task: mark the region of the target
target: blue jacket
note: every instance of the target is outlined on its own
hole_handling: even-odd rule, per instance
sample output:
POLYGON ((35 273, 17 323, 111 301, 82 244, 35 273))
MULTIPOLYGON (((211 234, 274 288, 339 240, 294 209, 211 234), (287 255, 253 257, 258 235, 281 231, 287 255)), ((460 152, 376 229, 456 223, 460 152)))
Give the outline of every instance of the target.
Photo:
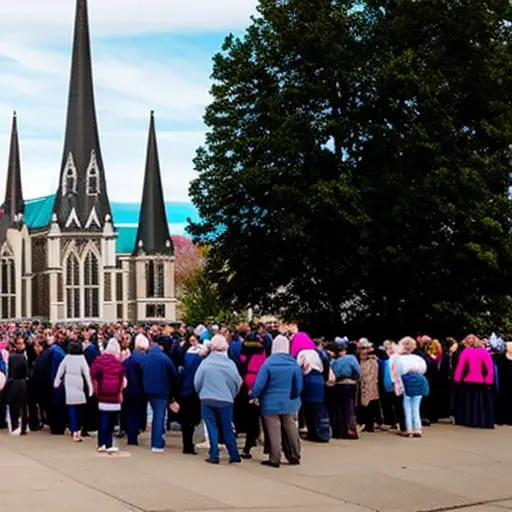
POLYGON ((425 376, 418 374, 413 373, 409 373, 402 376, 402 380, 404 385, 404 391, 405 395, 410 397, 419 396, 428 396, 430 390, 428 381, 425 376))
POLYGON ((171 359, 162 351, 159 346, 154 346, 144 358, 143 363, 143 387, 144 391, 149 397, 171 399, 174 397, 174 391, 178 373, 171 359))
POLYGON ((261 407, 261 415, 268 415, 294 414, 298 412, 301 406, 300 396, 303 389, 303 379, 302 372, 296 361, 291 355, 278 353, 270 356, 265 362, 259 371, 252 391, 251 396, 259 399, 261 407))
POLYGON ((133 397, 140 397, 144 394, 143 383, 143 367, 145 356, 142 352, 134 351, 130 357, 123 362, 123 367, 127 381, 127 386, 124 391, 125 395, 133 397))
MULTIPOLYGON (((51 346, 49 350, 51 354, 51 374, 52 382, 54 381, 59 367, 66 354, 60 345, 55 344, 51 346)), ((54 390, 52 399, 54 403, 63 403, 65 400, 65 394, 64 381, 62 381, 58 389, 54 390)))
POLYGON ((361 376, 361 372, 359 363, 357 359, 354 355, 346 355, 343 357, 338 358, 331 362, 331 367, 335 376, 338 381, 346 379, 359 380, 361 376))
POLYGON ((90 367, 91 367, 96 358, 100 356, 101 354, 100 350, 96 344, 91 343, 84 351, 84 355, 86 359, 89 366, 90 367))
POLYGON ((228 351, 228 355, 230 359, 234 361, 237 366, 238 370, 239 369, 241 364, 240 359, 242 351, 242 347, 243 345, 241 340, 240 337, 236 337, 238 338, 234 338, 230 344, 228 351))
POLYGON ((184 354, 183 361, 183 369, 181 375, 181 390, 180 392, 181 396, 189 396, 195 393, 194 384, 194 378, 197 371, 203 360, 203 358, 200 354, 188 352, 184 354))
POLYGON ((4 374, 5 375, 7 374, 7 370, 5 362, 4 362, 2 357, 0 355, 0 372, 4 374))
POLYGON ((213 352, 204 359, 199 366, 195 374, 194 381, 194 386, 202 401, 207 401, 225 403, 233 403, 242 383, 242 379, 234 362, 227 357, 227 354, 213 352))

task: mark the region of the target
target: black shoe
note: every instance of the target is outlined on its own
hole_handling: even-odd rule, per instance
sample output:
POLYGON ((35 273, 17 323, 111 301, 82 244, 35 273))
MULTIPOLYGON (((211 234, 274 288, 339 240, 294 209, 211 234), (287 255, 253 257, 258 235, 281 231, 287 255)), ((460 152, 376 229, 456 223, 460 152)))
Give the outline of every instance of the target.
POLYGON ((300 460, 298 459, 291 459, 288 461, 288 465, 292 466, 296 466, 300 465, 300 460))
POLYGON ((232 464, 241 464, 242 460, 241 459, 237 459, 235 460, 230 460, 229 463, 232 464))
POLYGON ((243 452, 241 455, 242 460, 243 459, 247 459, 246 460, 252 459, 252 454, 251 454, 247 452, 243 452))
POLYGON ((213 460, 209 458, 208 458, 204 460, 206 461, 204 462, 211 464, 217 465, 219 464, 219 460, 213 460))
POLYGON ((270 460, 266 460, 261 462, 261 465, 274 468, 280 468, 280 463, 278 462, 274 462, 270 460))
POLYGON ((81 436, 82 437, 90 437, 90 435, 87 431, 83 430, 82 429, 81 436))
POLYGON ((184 454, 193 455, 197 455, 197 453, 194 448, 189 448, 185 449, 185 447, 182 452, 184 454))

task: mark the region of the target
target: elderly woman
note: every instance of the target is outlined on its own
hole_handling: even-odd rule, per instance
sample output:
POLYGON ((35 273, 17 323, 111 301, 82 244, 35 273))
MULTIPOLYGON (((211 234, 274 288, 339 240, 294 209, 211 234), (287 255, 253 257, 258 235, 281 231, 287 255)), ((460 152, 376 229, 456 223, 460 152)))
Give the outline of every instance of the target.
POLYGON ((201 402, 202 417, 206 425, 210 442, 209 456, 205 461, 212 464, 219 464, 219 455, 218 446, 220 429, 230 458, 230 463, 240 463, 241 459, 239 454, 233 429, 233 418, 234 400, 240 390, 242 379, 234 362, 228 358, 228 342, 223 336, 217 335, 212 338, 210 346, 211 354, 201 362, 194 376, 194 387, 201 402))
POLYGON ((120 450, 113 443, 113 432, 121 407, 123 386, 125 381, 123 367, 120 359, 121 353, 121 349, 117 340, 112 338, 108 343, 104 353, 95 360, 91 368, 91 376, 95 394, 98 400, 99 418, 98 445, 98 452, 116 453, 120 450))
POLYGON ((281 460, 281 443, 283 443, 283 449, 286 458, 291 465, 300 465, 300 441, 296 421, 296 417, 301 405, 300 398, 303 386, 303 377, 301 369, 294 358, 290 354, 290 343, 287 337, 280 335, 275 338, 272 344, 272 353, 260 369, 251 393, 251 397, 259 399, 270 447, 270 459, 262 462, 263 465, 279 469, 281 460))
POLYGON ((60 364, 54 382, 54 388, 58 389, 64 379, 65 398, 69 416, 69 426, 72 433, 72 438, 73 442, 81 442, 81 430, 83 419, 83 407, 87 402, 87 396, 93 395, 93 387, 90 375, 90 371, 80 343, 76 341, 69 344, 69 352, 60 364))

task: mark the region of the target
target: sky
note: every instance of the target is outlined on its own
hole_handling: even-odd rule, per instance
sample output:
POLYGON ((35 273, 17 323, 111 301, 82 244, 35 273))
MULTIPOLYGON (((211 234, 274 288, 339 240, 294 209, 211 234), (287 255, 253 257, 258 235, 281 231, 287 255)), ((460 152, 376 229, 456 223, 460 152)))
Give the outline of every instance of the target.
MULTIPOLYGON (((114 201, 140 202, 150 110, 155 110, 165 201, 188 201, 188 187, 195 174, 192 161, 196 149, 204 140, 205 127, 202 120, 205 107, 210 101, 209 92, 212 56, 219 50, 226 35, 231 32, 242 34, 255 10, 257 0, 88 0, 97 114, 110 199, 114 201)), ((75 0, 17 0, 17 2, 0 1, 0 193, 3 197, 13 110, 17 111, 24 195, 26 199, 52 194, 56 191, 62 157, 75 5, 75 0)))

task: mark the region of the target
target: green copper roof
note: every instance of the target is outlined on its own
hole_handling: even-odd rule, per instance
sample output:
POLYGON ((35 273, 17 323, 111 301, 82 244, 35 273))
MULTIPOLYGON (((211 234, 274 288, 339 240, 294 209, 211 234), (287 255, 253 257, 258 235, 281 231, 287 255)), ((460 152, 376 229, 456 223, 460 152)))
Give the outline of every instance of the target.
MULTIPOLYGON (((136 203, 127 203, 111 202, 111 208, 114 222, 118 235, 116 247, 117 253, 124 254, 131 254, 134 248, 137 231, 140 209, 140 204, 136 203)), ((28 200, 25 201, 25 208, 24 219, 29 229, 38 229, 47 227, 50 223, 51 217, 53 210, 55 195, 28 200)), ((198 215, 194 207, 191 203, 179 202, 167 202, 165 206, 171 234, 184 234, 188 219, 194 221, 198 220, 198 215)))

